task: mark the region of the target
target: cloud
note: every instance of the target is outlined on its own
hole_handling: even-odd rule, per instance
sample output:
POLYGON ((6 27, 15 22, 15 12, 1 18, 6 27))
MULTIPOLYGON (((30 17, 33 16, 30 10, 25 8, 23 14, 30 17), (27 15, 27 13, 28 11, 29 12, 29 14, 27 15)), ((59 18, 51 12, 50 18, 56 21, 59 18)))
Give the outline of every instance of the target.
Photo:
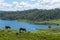
POLYGON ((4 2, 4 0, 0 0, 0 4, 2 2, 4 2))
POLYGON ((27 0, 21 1, 22 2, 14 1, 12 3, 5 2, 5 0, 0 0, 0 10, 5 10, 5 11, 17 11, 17 10, 20 10, 21 11, 22 10, 34 9, 34 8, 38 8, 38 9, 54 9, 54 8, 60 8, 60 0, 30 0, 30 1, 27 0), (33 1, 34 3, 32 3, 33 1), (31 1, 31 2, 30 2, 31 1))
POLYGON ((35 0, 30 0, 33 1, 37 1, 35 0))
POLYGON ((6 4, 4 0, 0 0, 0 10, 4 10, 2 11, 7 10, 9 10, 9 7, 10 9, 12 5, 7 3, 6 4))

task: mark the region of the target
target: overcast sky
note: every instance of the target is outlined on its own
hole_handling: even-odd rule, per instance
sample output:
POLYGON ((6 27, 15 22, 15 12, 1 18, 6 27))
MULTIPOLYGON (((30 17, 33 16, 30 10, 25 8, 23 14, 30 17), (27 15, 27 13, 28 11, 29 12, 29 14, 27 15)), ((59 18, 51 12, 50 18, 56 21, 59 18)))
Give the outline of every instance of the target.
POLYGON ((35 9, 35 8, 42 9, 49 9, 60 8, 60 0, 0 0, 0 10, 7 11, 13 11, 22 10, 35 9))

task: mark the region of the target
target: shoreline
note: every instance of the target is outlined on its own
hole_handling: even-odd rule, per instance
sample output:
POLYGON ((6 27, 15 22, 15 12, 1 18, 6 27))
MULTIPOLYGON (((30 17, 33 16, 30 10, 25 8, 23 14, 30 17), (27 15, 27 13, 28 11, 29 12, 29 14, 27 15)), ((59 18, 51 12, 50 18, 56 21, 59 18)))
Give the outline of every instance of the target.
POLYGON ((59 20, 55 20, 45 21, 38 21, 40 22, 35 21, 25 20, 16 20, 19 22, 29 22, 33 24, 45 25, 60 25, 60 18, 59 20))
MULTIPOLYGON (((44 21, 34 21, 28 20, 22 19, 24 20, 20 19, 18 20, 11 20, 13 21, 24 22, 28 22, 32 24, 36 24, 43 25, 60 25, 60 19, 56 20, 44 21)), ((1 18, 1 20, 2 20, 2 19, 1 18)))

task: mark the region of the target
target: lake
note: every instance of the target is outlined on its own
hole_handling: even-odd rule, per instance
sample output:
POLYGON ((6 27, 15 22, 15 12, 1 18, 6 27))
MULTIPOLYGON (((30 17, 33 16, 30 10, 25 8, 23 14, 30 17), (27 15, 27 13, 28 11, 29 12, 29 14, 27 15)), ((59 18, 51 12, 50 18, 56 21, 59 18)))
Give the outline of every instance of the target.
MULTIPOLYGON (((42 28, 47 29, 48 27, 48 25, 41 25, 37 24, 39 25, 35 24, 32 24, 28 22, 21 22, 8 20, 0 20, 0 29, 4 29, 6 25, 10 26, 12 29, 19 30, 19 28, 24 27, 22 28, 26 28, 29 32, 30 31, 34 32, 38 30, 35 29, 42 28)), ((51 25, 53 29, 54 28, 58 27, 60 26, 55 25, 51 25)))

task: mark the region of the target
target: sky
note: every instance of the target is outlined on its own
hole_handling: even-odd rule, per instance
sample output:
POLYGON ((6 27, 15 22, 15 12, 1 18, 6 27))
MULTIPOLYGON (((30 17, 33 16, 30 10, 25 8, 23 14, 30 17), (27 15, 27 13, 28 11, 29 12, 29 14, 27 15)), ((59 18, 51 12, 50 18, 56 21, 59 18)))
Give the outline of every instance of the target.
POLYGON ((60 8, 60 0, 0 0, 0 10, 5 11, 18 11, 16 10, 20 11, 23 10, 36 9, 49 9, 60 8))

